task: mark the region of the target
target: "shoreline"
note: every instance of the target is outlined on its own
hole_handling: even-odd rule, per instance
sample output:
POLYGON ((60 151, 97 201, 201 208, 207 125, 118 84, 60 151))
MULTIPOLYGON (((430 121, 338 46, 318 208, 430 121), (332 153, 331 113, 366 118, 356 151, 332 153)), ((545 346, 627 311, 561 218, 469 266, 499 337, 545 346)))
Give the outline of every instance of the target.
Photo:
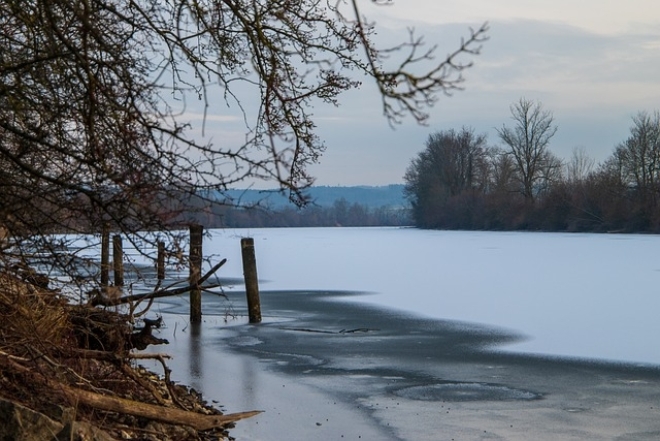
POLYGON ((209 405, 186 386, 172 384, 162 356, 137 352, 147 346, 168 342, 152 337, 152 327, 157 328, 160 321, 147 322, 140 328, 135 328, 129 316, 109 309, 102 310, 88 305, 73 305, 57 292, 24 280, 11 273, 1 272, 0 277, 0 368, 0 439, 158 439, 187 439, 191 440, 228 439, 227 428, 238 421, 254 416, 257 412, 243 411, 228 415, 209 405), (148 359, 162 363, 163 377, 136 365, 133 361, 148 359))

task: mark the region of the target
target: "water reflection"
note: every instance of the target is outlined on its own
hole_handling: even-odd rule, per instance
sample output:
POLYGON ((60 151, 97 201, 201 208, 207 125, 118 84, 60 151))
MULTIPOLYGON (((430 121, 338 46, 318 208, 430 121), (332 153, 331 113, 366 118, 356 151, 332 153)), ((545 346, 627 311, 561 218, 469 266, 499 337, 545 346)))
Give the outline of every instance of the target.
POLYGON ((204 377, 203 370, 203 354, 201 340, 201 324, 190 324, 190 338, 188 359, 189 365, 189 376, 193 381, 191 386, 198 390, 202 389, 201 381, 204 377))

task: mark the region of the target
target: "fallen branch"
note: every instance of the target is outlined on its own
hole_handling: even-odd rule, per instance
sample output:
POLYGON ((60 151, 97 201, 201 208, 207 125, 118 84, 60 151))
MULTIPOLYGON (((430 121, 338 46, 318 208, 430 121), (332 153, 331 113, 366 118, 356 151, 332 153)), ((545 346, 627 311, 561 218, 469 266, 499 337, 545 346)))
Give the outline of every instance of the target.
POLYGON ((185 425, 201 431, 225 427, 230 424, 262 413, 262 411, 252 411, 223 415, 206 415, 194 412, 148 404, 127 399, 102 395, 83 390, 60 385, 60 391, 70 399, 96 409, 142 417, 166 423, 178 425, 185 425))
POLYGON ((173 296, 182 294, 198 288, 204 290, 208 290, 222 286, 219 284, 214 284, 202 287, 200 285, 210 278, 216 271, 226 263, 227 259, 223 259, 201 278, 197 284, 196 284, 174 289, 163 289, 154 291, 150 293, 140 294, 136 294, 118 298, 108 298, 98 293, 90 299, 89 304, 93 306, 114 306, 143 300, 148 298, 152 299, 173 296))
MULTIPOLYGON (((117 353, 113 352, 75 348, 70 348, 63 352, 58 356, 69 358, 95 359, 100 361, 117 362, 121 361, 124 359, 171 359, 170 355, 162 353, 133 353, 129 352, 117 353)), ((1 351, 0 355, 4 354, 1 351)))
MULTIPOLYGON (((195 412, 155 405, 113 396, 108 396, 68 386, 50 378, 44 377, 41 381, 50 389, 61 394, 74 403, 80 403, 98 410, 126 414, 175 425, 184 425, 200 431, 222 428, 236 422, 262 413, 262 411, 250 411, 224 415, 208 415, 195 412)), ((7 364, 17 371, 23 373, 33 372, 32 368, 23 365, 13 359, 21 357, 13 357, 6 353, 0 352, 7 364)))

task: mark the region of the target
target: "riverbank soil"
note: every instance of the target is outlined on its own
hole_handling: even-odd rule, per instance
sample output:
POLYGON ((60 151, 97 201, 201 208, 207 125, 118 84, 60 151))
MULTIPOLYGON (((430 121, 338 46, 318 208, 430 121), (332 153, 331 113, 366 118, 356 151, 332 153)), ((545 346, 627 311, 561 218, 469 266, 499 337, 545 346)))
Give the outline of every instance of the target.
POLYGON ((7 274, 0 274, 0 439, 43 440, 170 439, 213 440, 230 438, 227 430, 237 421, 254 415, 259 412, 245 412, 225 416, 219 409, 205 403, 195 391, 171 382, 165 354, 142 354, 132 349, 149 343, 166 343, 162 340, 151 336, 149 324, 135 330, 130 316, 88 306, 71 305, 58 294, 7 274), (136 360, 155 359, 163 370, 162 377, 136 365, 136 360))

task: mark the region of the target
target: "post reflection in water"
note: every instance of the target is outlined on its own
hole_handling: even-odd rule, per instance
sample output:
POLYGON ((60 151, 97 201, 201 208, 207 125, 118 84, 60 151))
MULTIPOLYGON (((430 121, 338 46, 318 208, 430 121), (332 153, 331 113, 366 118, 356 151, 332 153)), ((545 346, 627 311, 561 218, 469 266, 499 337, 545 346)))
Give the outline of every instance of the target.
POLYGON ((192 381, 192 387, 201 392, 203 380, 203 363, 201 346, 201 324, 196 323, 194 324, 190 324, 191 328, 188 361, 189 359, 189 376, 192 381))

